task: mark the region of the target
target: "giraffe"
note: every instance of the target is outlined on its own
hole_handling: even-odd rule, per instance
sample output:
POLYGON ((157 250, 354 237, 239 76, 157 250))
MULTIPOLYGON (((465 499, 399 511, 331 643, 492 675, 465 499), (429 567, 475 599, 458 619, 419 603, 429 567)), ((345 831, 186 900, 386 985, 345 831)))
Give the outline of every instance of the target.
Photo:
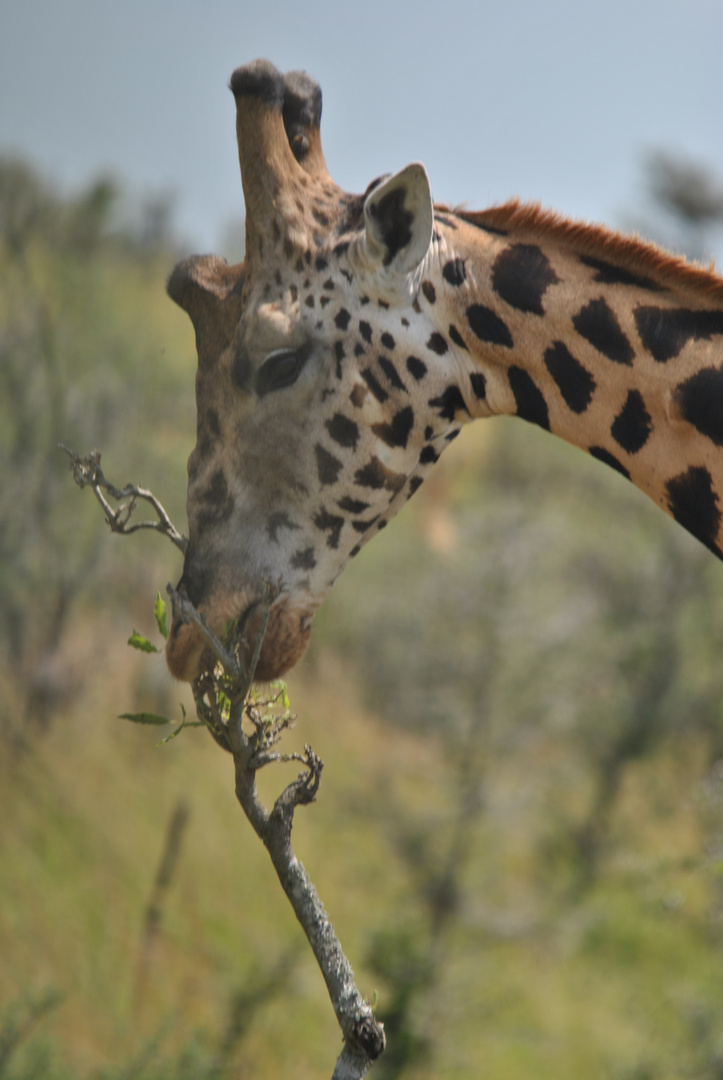
MULTIPOLYGON (((236 100, 239 159, 247 214, 245 262, 231 266, 217 256, 191 257, 174 268, 167 291, 191 317, 197 340, 197 442, 188 462, 189 544, 179 585, 217 631, 231 618, 243 617, 251 643, 259 623, 264 582, 278 585, 255 677, 261 681, 277 678, 297 662, 306 648, 315 612, 345 566, 416 491, 444 449, 471 419, 508 414, 535 423, 619 471, 717 555, 723 557, 723 278, 631 238, 514 201, 476 213, 433 204, 426 172, 418 162, 371 183, 363 195, 348 195, 328 175, 320 139, 321 91, 306 73, 282 74, 262 59, 234 71, 230 85, 236 100)), ((206 662, 203 640, 194 626, 175 617, 167 647, 168 668, 177 679, 194 680, 206 662)))

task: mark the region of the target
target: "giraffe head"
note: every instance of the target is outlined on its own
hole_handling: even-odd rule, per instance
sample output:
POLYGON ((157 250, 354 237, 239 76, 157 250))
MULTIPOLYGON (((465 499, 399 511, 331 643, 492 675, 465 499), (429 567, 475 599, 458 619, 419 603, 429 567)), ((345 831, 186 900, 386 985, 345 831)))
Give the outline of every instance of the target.
MULTIPOLYGON (((263 60, 233 74, 241 171, 247 211, 245 263, 234 267, 215 257, 192 258, 173 270, 168 292, 192 317, 198 345, 197 444, 189 461, 189 544, 180 585, 216 632, 230 619, 241 618, 252 649, 268 584, 276 591, 256 676, 263 681, 281 674, 298 660, 307 645, 313 615, 345 565, 409 498, 465 420, 504 413, 534 422, 617 469, 717 554, 723 552, 723 337, 723 281, 631 239, 512 203, 475 214, 433 207, 426 173, 417 163, 371 184, 363 196, 347 195, 328 177, 319 134, 322 95, 314 81, 299 73, 284 77, 263 60)), ((204 641, 193 626, 175 619, 167 648, 168 668, 179 678, 193 679, 203 667, 204 641)))
MULTIPOLYGON (((460 391, 446 392, 453 380, 449 368, 425 384, 424 409, 416 408, 410 390, 428 374, 431 330, 417 299, 433 239, 433 209, 426 172, 418 163, 371 185, 364 196, 347 195, 328 176, 320 142, 321 93, 306 74, 282 75, 265 60, 237 69, 230 82, 237 104, 237 134, 246 213, 246 262, 232 267, 215 256, 190 258, 175 268, 168 293, 191 316, 197 340, 197 443, 188 463, 189 544, 180 585, 217 632, 229 619, 245 616, 252 645, 266 582, 278 588, 257 670, 261 681, 279 676, 299 659, 307 645, 313 616, 347 561, 378 531, 419 486, 426 471, 459 428, 460 391)), ((180 679, 193 679, 202 667, 204 646, 194 626, 175 619, 167 648, 169 670, 180 679)))

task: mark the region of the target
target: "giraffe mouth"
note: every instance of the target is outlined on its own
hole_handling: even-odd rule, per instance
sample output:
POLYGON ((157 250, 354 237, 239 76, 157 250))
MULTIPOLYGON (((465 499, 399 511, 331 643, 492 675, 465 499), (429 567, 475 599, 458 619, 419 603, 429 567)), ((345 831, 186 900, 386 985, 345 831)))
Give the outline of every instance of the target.
MULTIPOLYGON (((311 634, 312 614, 294 607, 285 593, 272 605, 254 674, 254 682, 268 682, 280 677, 297 663, 305 652, 311 634)), ((192 682, 215 663, 215 657, 195 625, 174 616, 166 648, 166 662, 172 676, 181 681, 192 682)), ((257 597, 249 601, 247 596, 225 594, 198 606, 198 610, 215 634, 220 634, 229 619, 241 619, 245 646, 243 659, 247 667, 251 664, 262 622, 263 610, 262 603, 257 597)))

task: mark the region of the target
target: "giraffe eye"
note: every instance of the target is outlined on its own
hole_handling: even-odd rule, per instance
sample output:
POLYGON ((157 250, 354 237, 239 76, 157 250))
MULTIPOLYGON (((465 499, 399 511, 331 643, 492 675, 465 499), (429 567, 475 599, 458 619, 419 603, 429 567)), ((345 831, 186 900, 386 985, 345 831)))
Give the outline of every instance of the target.
POLYGON ((263 364, 256 375, 255 386, 256 391, 259 396, 290 386, 296 381, 306 361, 308 354, 306 350, 291 350, 283 349, 272 353, 263 364))

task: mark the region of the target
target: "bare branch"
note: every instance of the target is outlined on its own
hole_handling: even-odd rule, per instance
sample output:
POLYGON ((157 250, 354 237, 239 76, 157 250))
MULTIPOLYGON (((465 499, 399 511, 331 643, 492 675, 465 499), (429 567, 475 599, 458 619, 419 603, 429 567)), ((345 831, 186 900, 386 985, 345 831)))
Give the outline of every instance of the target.
MULTIPOLYGON (((214 738, 234 755, 237 798, 250 823, 266 847, 281 884, 306 935, 326 983, 331 1002, 344 1037, 344 1046, 331 1080, 361 1080, 385 1048, 384 1030, 356 987, 353 972, 315 888, 290 844, 295 808, 313 802, 319 790, 323 763, 308 744, 302 753, 282 754, 274 748, 293 718, 283 716, 269 722, 255 703, 247 701, 251 680, 227 646, 207 630, 199 615, 191 612, 192 605, 184 598, 183 615, 192 618, 220 662, 212 671, 206 670, 193 685, 198 715, 209 727, 214 738), (256 776, 258 769, 274 762, 298 760, 305 768, 278 797, 270 814, 257 795, 256 776), (243 727, 244 718, 252 724, 253 731, 247 735, 243 727), (227 668, 224 657, 232 661, 227 668)), ((258 656, 274 594, 270 589, 265 600, 261 629, 255 642, 254 657, 258 656)))
POLYGON ((102 508, 111 531, 126 535, 145 529, 156 531, 166 536, 185 554, 189 540, 173 524, 165 509, 150 490, 131 484, 119 489, 106 479, 101 467, 101 453, 95 450, 85 457, 59 443, 60 448, 68 455, 73 478, 80 488, 90 487, 102 508), (130 522, 136 508, 137 500, 145 501, 151 505, 157 516, 157 521, 130 522), (121 505, 114 509, 104 495, 104 490, 121 505))

